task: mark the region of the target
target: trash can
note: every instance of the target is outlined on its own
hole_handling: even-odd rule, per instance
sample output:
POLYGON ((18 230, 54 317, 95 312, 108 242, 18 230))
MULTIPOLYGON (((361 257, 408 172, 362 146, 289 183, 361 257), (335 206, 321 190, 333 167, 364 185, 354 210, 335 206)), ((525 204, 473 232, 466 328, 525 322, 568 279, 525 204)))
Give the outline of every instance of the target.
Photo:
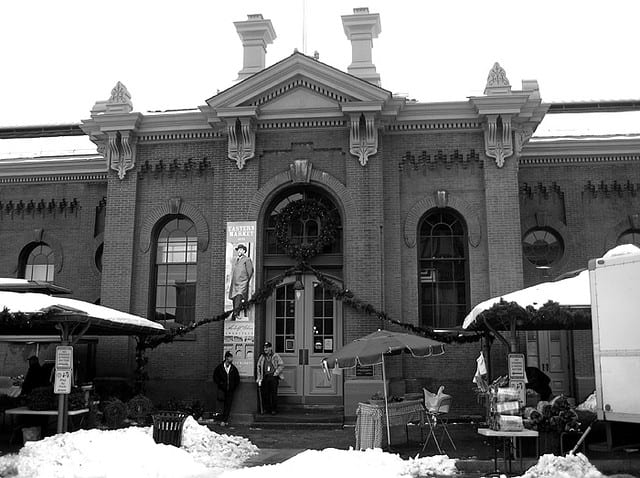
POLYGON ((177 447, 181 447, 182 434, 183 426, 186 419, 189 415, 185 412, 173 411, 160 411, 152 415, 153 421, 153 438, 156 443, 160 443, 172 445, 177 447))

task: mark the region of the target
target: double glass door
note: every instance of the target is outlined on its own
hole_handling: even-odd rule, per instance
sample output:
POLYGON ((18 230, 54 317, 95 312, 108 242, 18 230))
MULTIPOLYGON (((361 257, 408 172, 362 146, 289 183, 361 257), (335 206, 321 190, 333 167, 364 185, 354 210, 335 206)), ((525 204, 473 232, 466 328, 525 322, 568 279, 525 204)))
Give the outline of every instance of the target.
POLYGON ((334 352, 341 342, 342 324, 341 303, 333 298, 329 293, 313 275, 304 275, 297 278, 291 277, 278 286, 267 302, 266 339, 272 342, 274 349, 284 360, 285 368, 279 388, 279 395, 292 397, 296 401, 304 404, 323 403, 331 402, 331 397, 339 397, 342 393, 342 381, 333 376, 329 381, 322 368, 322 359, 334 352))

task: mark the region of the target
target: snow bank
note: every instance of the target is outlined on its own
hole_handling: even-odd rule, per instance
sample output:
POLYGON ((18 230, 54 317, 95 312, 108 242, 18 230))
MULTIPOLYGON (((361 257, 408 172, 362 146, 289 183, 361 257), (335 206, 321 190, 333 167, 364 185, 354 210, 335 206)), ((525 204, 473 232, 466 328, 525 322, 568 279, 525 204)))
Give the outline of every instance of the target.
POLYGON ((239 467, 248 458, 257 453, 258 448, 245 438, 218 434, 199 424, 190 416, 186 421, 183 431, 183 444, 181 448, 155 443, 152 437, 152 427, 140 428, 134 427, 118 430, 84 430, 52 436, 39 441, 27 442, 18 454, 0 457, 0 476, 18 476, 22 478, 42 477, 53 478, 117 478, 133 476, 141 478, 160 478, 191 477, 239 467))
POLYGON ((576 455, 568 455, 563 457, 550 454, 543 455, 539 460, 537 464, 530 468, 521 478, 605 478, 605 476, 594 467, 583 454, 579 453, 576 455))
POLYGON ((319 450, 307 450, 280 464, 226 471, 220 478, 297 478, 301 476, 308 478, 324 478, 334 476, 360 476, 370 478, 411 478, 438 475, 455 475, 457 471, 455 464, 456 460, 451 459, 444 455, 405 460, 394 454, 386 453, 379 449, 368 449, 363 451, 330 449, 319 450))

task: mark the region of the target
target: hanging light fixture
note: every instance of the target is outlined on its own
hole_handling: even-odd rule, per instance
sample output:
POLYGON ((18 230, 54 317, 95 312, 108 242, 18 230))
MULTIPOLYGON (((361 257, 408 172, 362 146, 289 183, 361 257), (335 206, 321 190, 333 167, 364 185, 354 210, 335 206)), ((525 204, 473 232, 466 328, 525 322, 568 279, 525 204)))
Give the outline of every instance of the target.
POLYGON ((297 274, 296 277, 293 287, 295 291, 296 300, 300 299, 302 295, 302 291, 304 290, 304 283, 303 285, 301 274, 297 274))

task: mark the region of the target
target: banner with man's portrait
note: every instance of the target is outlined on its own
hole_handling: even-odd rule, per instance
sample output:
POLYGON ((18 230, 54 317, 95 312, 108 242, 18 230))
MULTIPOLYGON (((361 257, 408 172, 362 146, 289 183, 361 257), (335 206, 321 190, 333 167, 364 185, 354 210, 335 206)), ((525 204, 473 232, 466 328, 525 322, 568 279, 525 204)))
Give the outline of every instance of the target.
POLYGON ((225 311, 231 310, 235 311, 225 321, 224 345, 225 351, 230 351, 234 356, 234 363, 242 376, 253 376, 255 317, 255 308, 251 307, 241 310, 244 303, 250 299, 255 291, 255 274, 254 265, 256 242, 256 221, 243 221, 243 222, 227 222, 225 282, 225 311))

